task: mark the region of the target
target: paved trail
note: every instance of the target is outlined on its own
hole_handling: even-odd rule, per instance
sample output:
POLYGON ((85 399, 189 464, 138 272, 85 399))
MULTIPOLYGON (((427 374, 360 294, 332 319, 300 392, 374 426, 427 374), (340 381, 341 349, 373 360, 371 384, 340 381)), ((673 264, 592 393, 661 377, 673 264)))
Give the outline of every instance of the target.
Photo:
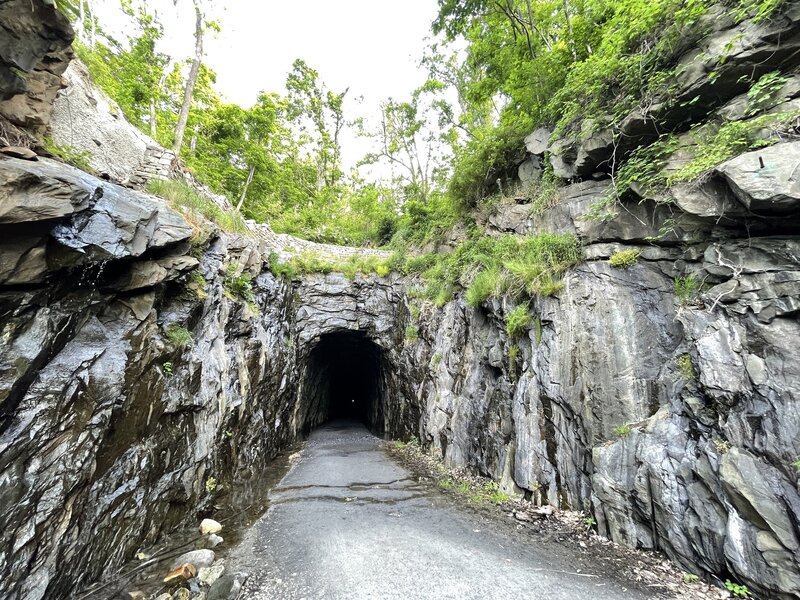
POLYGON ((382 450, 380 441, 361 427, 343 424, 321 428, 310 435, 299 460, 271 493, 271 506, 227 559, 232 568, 250 573, 242 597, 252 600, 348 599, 363 600, 459 599, 596 600, 644 599, 649 596, 626 588, 615 580, 577 575, 569 557, 500 531, 489 521, 443 500, 439 492, 417 482, 382 450))

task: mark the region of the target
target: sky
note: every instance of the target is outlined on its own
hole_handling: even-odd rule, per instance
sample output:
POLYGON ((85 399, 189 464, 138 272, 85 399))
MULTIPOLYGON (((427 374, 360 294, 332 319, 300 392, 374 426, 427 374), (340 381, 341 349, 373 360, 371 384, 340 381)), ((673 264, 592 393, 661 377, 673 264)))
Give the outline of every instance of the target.
MULTIPOLYGON (((301 2, 258 0, 214 0, 209 16, 221 24, 221 34, 210 33, 206 43, 206 63, 218 73, 217 89, 225 99, 244 106, 252 106, 260 90, 284 93, 284 82, 294 60, 300 58, 317 71, 331 90, 338 92, 350 87, 344 113, 348 118, 377 116, 380 102, 387 98, 406 99, 412 90, 424 82, 425 74, 418 66, 432 22, 437 12, 437 0, 405 0, 401 2, 381 0, 305 0, 301 2), (355 100, 363 95, 362 103, 355 100)), ((158 6, 166 37, 161 50, 176 58, 187 58, 193 54, 194 17, 191 0, 178 0, 178 8, 173 7, 173 0, 146 0, 151 7, 158 6)), ((97 16, 105 28, 118 36, 124 31, 118 0, 95 0, 97 16)), ((351 166, 370 149, 368 142, 350 135, 343 141, 345 166, 351 166)))

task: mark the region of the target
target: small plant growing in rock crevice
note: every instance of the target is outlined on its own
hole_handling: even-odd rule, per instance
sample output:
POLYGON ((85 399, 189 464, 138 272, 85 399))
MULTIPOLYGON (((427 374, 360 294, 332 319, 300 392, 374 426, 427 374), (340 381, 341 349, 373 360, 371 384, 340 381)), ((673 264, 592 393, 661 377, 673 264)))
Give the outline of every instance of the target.
POLYGON ((441 352, 436 352, 432 357, 431 362, 434 367, 438 366, 441 362, 443 357, 442 356, 441 352))
POLYGON ((247 273, 238 273, 238 267, 234 262, 227 265, 223 282, 223 286, 227 295, 233 299, 239 299, 252 306, 255 306, 255 295, 252 282, 252 276, 247 273))
POLYGON ((734 597, 741 598, 749 598, 751 597, 749 589, 745 585, 737 584, 727 579, 725 583, 725 587, 734 597))
POLYGON ((686 381, 695 381, 697 377, 690 354, 685 354, 676 359, 676 363, 681 380, 682 379, 686 381))
POLYGON ((520 353, 520 349, 518 345, 512 344, 508 349, 509 375, 512 382, 516 382, 519 376, 519 368, 518 364, 520 353))
POLYGON ((609 261, 612 267, 618 268, 627 269, 636 263, 640 255, 640 251, 636 249, 629 249, 616 252, 611 256, 609 261))
POLYGON ((513 339, 519 337, 528 330, 531 318, 527 304, 521 304, 512 309, 507 313, 505 318, 506 326, 506 331, 509 337, 513 339))
POLYGON ((183 349, 191 345, 193 341, 193 336, 186 328, 176 324, 170 324, 166 330, 166 338, 171 344, 177 348, 183 349))
POLYGON ((217 488, 217 482, 216 478, 212 477, 210 477, 206 480, 205 485, 206 491, 210 494, 214 492, 217 488))
POLYGON ((614 428, 613 431, 618 437, 623 438, 628 436, 633 430, 632 426, 629 424, 623 424, 614 428))
POLYGON ((676 277, 674 281, 674 292, 680 306, 686 306, 695 302, 700 291, 700 282, 692 275, 688 275, 684 277, 676 277))
POLYGON ((419 331, 417 326, 413 325, 406 326, 404 337, 405 341, 408 343, 415 341, 419 338, 419 331))
POLYGON ((162 368, 163 372, 166 377, 171 377, 173 374, 173 363, 169 361, 162 363, 162 368))

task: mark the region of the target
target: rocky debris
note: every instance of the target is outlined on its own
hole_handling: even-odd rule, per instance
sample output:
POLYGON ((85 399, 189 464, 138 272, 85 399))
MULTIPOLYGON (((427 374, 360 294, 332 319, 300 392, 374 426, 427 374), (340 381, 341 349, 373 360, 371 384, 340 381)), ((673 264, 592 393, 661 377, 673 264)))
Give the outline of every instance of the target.
POLYGON ((27 148, 16 146, 8 146, 0 148, 0 154, 14 158, 17 158, 34 161, 38 160, 38 155, 33 151, 27 148))
POLYGON ((214 548, 223 543, 225 539, 215 534, 212 533, 207 535, 206 540, 207 544, 210 548, 214 548))
POLYGON ((74 35, 67 18, 50 2, 43 0, 6 0, 0 4, 0 121, 5 120, 21 127, 35 138, 40 138, 44 133, 50 120, 54 98, 63 85, 61 75, 67 67, 72 56, 71 45, 74 35))
POLYGON ((205 585, 210 587, 222 576, 225 571, 225 566, 221 560, 211 566, 200 568, 198 575, 198 579, 205 585))
POLYGON ((205 549, 201 549, 188 552, 181 555, 174 560, 169 568, 173 569, 187 563, 192 565, 197 569, 209 567, 215 562, 215 553, 211 550, 205 549))
POLYGON ((156 142, 141 132, 127 121, 120 107, 91 82, 87 68, 79 60, 74 60, 64 74, 67 85, 55 100, 51 122, 51 135, 55 143, 85 153, 92 168, 99 173, 105 173, 113 180, 143 187, 151 178, 166 179, 170 177, 175 156, 159 146, 156 142))
POLYGON ((540 156, 544 154, 548 149, 550 138, 553 132, 551 129, 540 127, 524 138, 524 143, 527 151, 531 154, 540 156))
POLYGON ((146 595, 144 592, 140 591, 131 591, 126 593, 131 600, 144 600, 146 599, 146 595))
POLYGON ((221 532, 223 528, 223 526, 215 520, 206 518, 200 523, 199 530, 202 535, 215 534, 221 532))
POLYGON ((170 585, 190 580, 197 576, 197 568, 192 564, 186 563, 173 568, 166 576, 163 580, 165 584, 170 585))
POLYGON ((240 593, 243 583, 247 580, 247 575, 240 573, 228 574, 222 576, 213 583, 207 594, 207 600, 236 600, 240 593))

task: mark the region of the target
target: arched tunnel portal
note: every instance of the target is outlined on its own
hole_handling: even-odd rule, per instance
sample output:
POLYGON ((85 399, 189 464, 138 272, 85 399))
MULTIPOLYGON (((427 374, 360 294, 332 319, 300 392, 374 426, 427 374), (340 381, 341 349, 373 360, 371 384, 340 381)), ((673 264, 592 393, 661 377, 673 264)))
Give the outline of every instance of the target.
POLYGON ((393 392, 397 390, 396 374, 391 368, 387 352, 362 331, 343 330, 323 334, 313 346, 307 357, 299 391, 299 399, 305 413, 302 420, 305 433, 322 424, 331 421, 361 422, 376 435, 385 434, 387 405, 393 392))

